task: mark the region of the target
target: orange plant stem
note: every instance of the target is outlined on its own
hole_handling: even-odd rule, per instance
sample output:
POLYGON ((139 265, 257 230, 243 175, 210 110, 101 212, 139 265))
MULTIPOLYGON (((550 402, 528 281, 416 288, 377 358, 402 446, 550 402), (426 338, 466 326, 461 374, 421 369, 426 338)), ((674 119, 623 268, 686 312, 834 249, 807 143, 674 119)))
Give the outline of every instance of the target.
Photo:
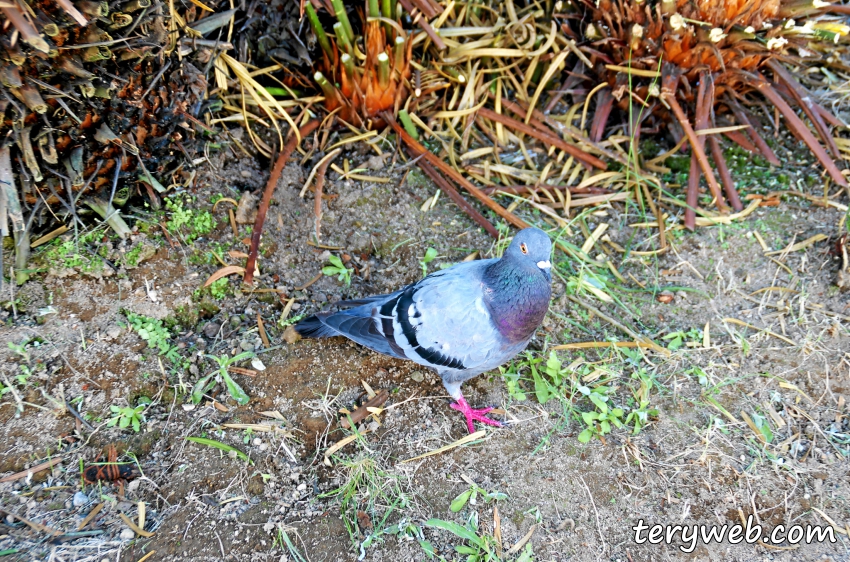
MULTIPOLYGON (((280 176, 288 160, 298 143, 299 135, 292 135, 278 158, 265 188, 252 232, 251 245, 243 279, 243 285, 252 285, 254 272, 257 258, 260 239, 266 216, 272 197, 280 176)), ((301 139, 315 130, 319 125, 318 120, 312 120, 299 129, 301 139)))

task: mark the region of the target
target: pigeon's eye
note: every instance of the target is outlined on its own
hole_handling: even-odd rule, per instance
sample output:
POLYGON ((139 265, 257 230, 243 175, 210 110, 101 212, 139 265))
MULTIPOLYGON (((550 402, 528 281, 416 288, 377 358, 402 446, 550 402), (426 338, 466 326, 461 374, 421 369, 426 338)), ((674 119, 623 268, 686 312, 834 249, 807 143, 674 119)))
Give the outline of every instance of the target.
POLYGON ((520 249, 523 254, 527 255, 528 253, 528 249, 525 243, 523 243, 520 245, 520 249))

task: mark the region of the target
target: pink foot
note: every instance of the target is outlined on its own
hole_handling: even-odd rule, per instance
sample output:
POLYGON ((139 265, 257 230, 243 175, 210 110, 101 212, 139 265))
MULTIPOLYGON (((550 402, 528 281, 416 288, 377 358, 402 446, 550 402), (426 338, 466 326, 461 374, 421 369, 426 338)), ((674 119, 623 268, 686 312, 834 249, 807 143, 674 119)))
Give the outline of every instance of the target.
POLYGON ((470 434, 475 432, 473 420, 489 425, 499 427, 504 425, 500 422, 486 417, 486 414, 492 410, 492 407, 480 409, 473 409, 461 394, 457 402, 450 404, 450 407, 463 413, 466 418, 467 426, 470 434))

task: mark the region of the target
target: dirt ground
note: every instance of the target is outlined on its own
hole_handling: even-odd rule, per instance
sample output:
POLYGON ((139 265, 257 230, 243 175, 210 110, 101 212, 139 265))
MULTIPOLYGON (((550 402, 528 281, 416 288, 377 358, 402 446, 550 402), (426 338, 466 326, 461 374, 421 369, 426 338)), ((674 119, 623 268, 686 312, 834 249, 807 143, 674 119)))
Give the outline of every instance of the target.
MULTIPOLYGON (((298 197, 308 170, 291 162, 279 183, 264 230, 256 292, 241 291, 234 275, 220 300, 198 290, 221 263, 241 264, 250 223, 233 233, 225 202, 212 209, 214 196, 239 199, 244 191, 260 191, 269 173, 250 158, 220 158, 183 197, 187 209, 213 212, 214 229, 190 243, 176 232, 165 238, 153 209, 133 209, 140 229, 130 242, 93 241, 112 264, 93 270, 39 251, 34 259, 44 270, 18 289, 4 285, 0 352, 3 392, 0 408, 0 479, 53 460, 52 468, 0 482, 0 549, 7 560, 429 560, 425 539, 438 559, 468 559, 470 543, 428 521, 479 522, 474 537, 494 553, 483 560, 572 560, 850 561, 850 294, 835 287, 840 261, 833 251, 845 211, 791 196, 731 224, 672 234, 669 251, 655 255, 657 230, 629 226, 646 219, 634 205, 608 205, 586 216, 589 231, 604 222, 611 240, 636 251, 610 256, 623 279, 620 304, 601 302, 569 273, 555 274, 551 312, 530 347, 531 357, 548 359, 553 346, 578 342, 634 341, 609 318, 651 339, 666 349, 614 347, 557 350, 565 379, 556 396, 541 406, 527 357, 463 386, 472 405, 497 405, 509 424, 465 445, 417 459, 468 434, 436 376, 414 364, 380 356, 342 339, 286 343, 281 317, 292 298, 285 322, 349 298, 391 291, 422 276, 421 260, 430 246, 439 251, 428 272, 478 252, 480 257, 496 256, 501 249, 443 196, 428 212, 420 209, 437 190, 416 171, 381 169, 368 172, 389 179, 387 184, 328 178, 320 248, 309 244, 314 227, 312 193, 298 197), (659 545, 635 542, 635 524, 731 526, 752 515, 766 533, 780 525, 834 525, 834 544, 699 544, 688 554, 681 539, 659 545), (583 444, 581 413, 595 409, 579 390, 605 386, 611 405, 643 415, 646 424, 634 433, 634 423, 583 444), (196 406, 187 395, 195 381, 216 369, 207 355, 223 357, 256 350, 260 363, 243 360, 233 376, 251 399, 238 406, 220 383, 196 406), (365 393, 362 382, 391 395, 378 419, 362 421, 357 436, 324 461, 327 449, 353 433, 336 425, 340 408, 354 409, 365 393), (164 321, 177 362, 151 348, 128 319, 128 312, 164 321), (104 459, 111 444, 135 478, 86 484, 80 471, 104 459), (145 414, 138 432, 106 425, 116 407, 141 406, 145 414), (354 270, 350 285, 320 272, 330 255, 344 255, 354 270), (476 499, 453 512, 449 505, 473 483, 481 489, 476 499), (186 437, 204 437, 235 447, 252 460, 190 440, 186 437), (144 504, 144 537, 131 530, 121 513, 137 524, 144 504), (823 234, 801 249, 770 253, 823 234), (87 421, 91 430, 71 414, 67 403, 87 421), (258 317, 271 343, 263 344, 258 317), (251 430, 224 425, 255 424, 251 430)), ((516 213, 554 233, 541 215, 520 204, 516 213)), ((562 239, 580 248, 587 237, 576 225, 562 239)), ((566 254, 557 249, 553 263, 560 272, 571 272, 566 254)), ((354 165, 370 157, 349 153, 354 165)), ((813 173, 801 165, 793 174, 813 173)))

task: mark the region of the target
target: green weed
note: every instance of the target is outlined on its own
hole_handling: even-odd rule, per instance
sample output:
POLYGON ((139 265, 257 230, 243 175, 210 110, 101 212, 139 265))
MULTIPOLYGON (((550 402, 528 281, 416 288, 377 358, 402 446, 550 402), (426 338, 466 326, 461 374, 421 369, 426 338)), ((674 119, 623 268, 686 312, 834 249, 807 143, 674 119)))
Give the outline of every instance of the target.
MULTIPOLYGON (((358 523, 358 511, 365 513, 371 521, 374 529, 384 529, 391 515, 412 505, 412 499, 402 488, 399 477, 386 471, 376 459, 365 453, 361 453, 350 459, 337 459, 343 472, 343 484, 336 489, 320 494, 319 498, 334 498, 339 502, 341 516, 353 544, 358 545, 358 531, 363 532, 358 523)), ((375 539, 367 537, 368 545, 375 539)))
MULTIPOLYGON (((532 562, 534 554, 531 543, 526 544, 524 548, 516 558, 509 559, 500 555, 501 547, 498 540, 492 535, 479 531, 478 513, 473 511, 463 525, 449 521, 432 518, 425 522, 425 526, 447 531, 466 542, 454 547, 457 553, 466 557, 467 562, 525 562, 532 562)), ((429 559, 433 560, 435 555, 434 547, 428 541, 419 542, 429 559)), ((443 561, 446 559, 440 556, 439 560, 443 561)))
POLYGON ((338 281, 345 283, 346 287, 350 286, 353 269, 345 267, 341 259, 337 256, 331 255, 328 259, 331 265, 322 267, 322 273, 327 276, 331 276, 338 275, 338 281))
POLYGON ((179 348, 170 343, 171 332, 165 327, 163 321, 143 316, 125 310, 125 314, 129 322, 131 327, 141 338, 147 342, 149 347, 158 351, 159 355, 165 356, 169 360, 176 366, 181 364, 182 358, 179 353, 179 348))
POLYGON ((179 196, 165 200, 165 207, 170 213, 169 219, 166 224, 169 231, 180 236, 189 244, 198 238, 209 234, 215 226, 215 219, 209 211, 188 209, 184 206, 191 201, 179 196))
POLYGON ((218 369, 198 380, 192 390, 191 397, 193 403, 198 404, 206 393, 214 387, 217 382, 222 382, 225 386, 230 396, 240 405, 244 405, 248 403, 250 399, 247 394, 232 378, 228 372, 228 367, 237 362, 252 358, 256 355, 252 352, 248 351, 239 354, 233 357, 229 357, 226 355, 219 356, 207 355, 205 357, 217 363, 218 369))
POLYGON ((113 427, 117 425, 120 429, 125 429, 131 426, 137 434, 140 430, 141 425, 144 421, 144 413, 145 405, 141 404, 135 407, 122 407, 111 405, 110 409, 114 415, 107 422, 107 427, 113 427))
POLYGON ((422 269, 422 273, 423 279, 427 274, 427 265, 432 261, 438 257, 438 253, 436 249, 429 247, 426 251, 424 257, 419 262, 422 269))

